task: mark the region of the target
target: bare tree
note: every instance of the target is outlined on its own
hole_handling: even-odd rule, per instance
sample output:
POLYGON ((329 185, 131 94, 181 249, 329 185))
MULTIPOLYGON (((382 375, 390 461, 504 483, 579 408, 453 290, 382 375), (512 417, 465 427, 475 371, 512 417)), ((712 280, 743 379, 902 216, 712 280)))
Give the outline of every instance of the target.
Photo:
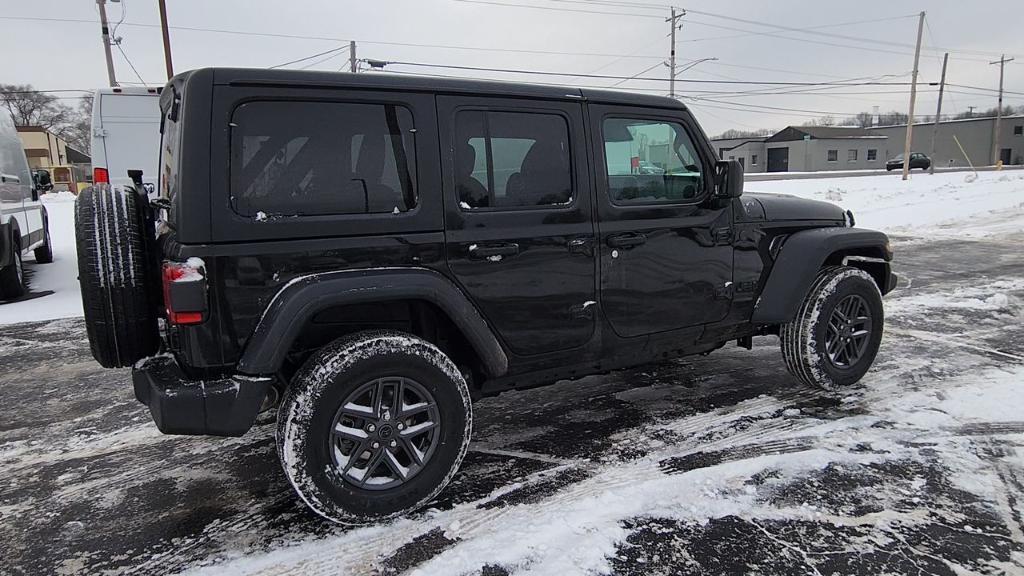
POLYGON ((66 125, 73 113, 72 109, 62 103, 55 97, 49 94, 33 90, 32 85, 14 85, 0 84, 0 95, 3 99, 4 104, 10 112, 16 125, 23 126, 41 126, 47 129, 55 129, 66 125))
POLYGON ((93 102, 93 97, 91 94, 82 98, 79 102, 78 107, 72 115, 72 119, 67 126, 63 128, 61 134, 72 147, 86 154, 90 154, 91 135, 91 121, 93 102))
POLYGON ((91 138, 91 125, 92 95, 85 96, 79 102, 76 109, 63 103, 58 98, 44 92, 34 90, 31 85, 16 85, 0 84, 0 98, 18 126, 40 126, 64 138, 75 148, 84 152, 88 151, 91 138))
POLYGON ((712 139, 730 139, 749 138, 769 136, 775 132, 773 129, 758 129, 749 131, 733 129, 729 129, 712 139))
POLYGON ((807 121, 802 125, 807 126, 832 126, 836 125, 836 121, 834 117, 830 115, 825 115, 825 116, 807 121))

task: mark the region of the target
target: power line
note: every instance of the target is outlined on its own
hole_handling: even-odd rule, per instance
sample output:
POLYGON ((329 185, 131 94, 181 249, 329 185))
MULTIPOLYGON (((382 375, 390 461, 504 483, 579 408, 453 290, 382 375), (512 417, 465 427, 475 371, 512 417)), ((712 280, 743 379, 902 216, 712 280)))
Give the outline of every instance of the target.
POLYGON ((616 87, 629 80, 634 79, 643 74, 650 71, 663 65, 662 61, 655 64, 639 72, 632 76, 618 81, 608 86, 608 88, 616 87))
POLYGON ((119 41, 115 41, 115 45, 122 56, 141 83, 145 85, 146 83, 141 76, 134 65, 129 58, 123 49, 119 41))
MULTIPOLYGON (((493 72, 538 75, 623 80, 634 80, 668 82, 670 78, 646 77, 638 77, 611 75, 577 73, 567 72, 541 71, 518 69, 498 68, 402 61, 387 61, 386 64, 421 67, 493 72)), ((766 81, 725 80, 689 79, 678 79, 678 82, 721 84, 762 85, 791 86, 852 86, 873 85, 906 86, 910 84, 909 82, 863 82, 853 83, 831 82, 800 82, 766 81)))
POLYGON ((271 69, 275 69, 280 68, 301 62, 335 52, 339 52, 344 50, 347 51, 349 47, 347 44, 342 46, 338 47, 311 55, 268 67, 271 69))
MULTIPOLYGON (((982 87, 975 86, 961 85, 957 84, 947 83, 947 86, 951 86, 961 88, 966 88, 988 92, 998 93, 1000 91, 998 89, 982 87)), ((1003 93, 1008 94, 1020 95, 1024 96, 1024 92, 1016 92, 1004 90, 1003 93)))
POLYGON ((533 5, 498 2, 489 0, 454 0, 454 1, 466 3, 512 7, 530 8, 543 10, 595 14, 645 18, 664 19, 660 16, 653 15, 623 12, 614 12, 593 10, 565 8, 557 7, 533 5))
POLYGON ((342 52, 334 52, 336 53, 330 54, 325 57, 302 66, 297 69, 301 70, 305 70, 313 67, 317 65, 340 56, 344 56, 342 52))
MULTIPOLYGON (((443 49, 454 50, 533 54, 644 59, 663 59, 662 55, 630 54, 626 55, 611 53, 502 48, 477 46, 400 42, 355 39, 362 44, 443 49)), ((288 39, 318 41, 346 42, 349 40, 336 37, 329 37, 258 32, 212 28, 177 26, 171 25, 169 29, 200 32, 230 34, 250 36, 284 38, 288 39)), ((0 20, 6 20, 95 24, 95 21, 82 19, 39 17, 0 16, 0 20)), ((158 28, 159 24, 136 23, 126 22, 123 26, 151 28, 158 28)))
MULTIPOLYGON (((700 15, 753 25, 806 34, 824 36, 874 44, 882 44, 911 49, 916 47, 912 44, 834 33, 824 33, 816 31, 821 28, 896 20, 917 17, 918 13, 913 14, 810 27, 797 27, 741 18, 687 8, 687 13, 700 15)), ((601 1, 602 0, 548 0, 554 2, 599 5, 652 9, 669 9, 672 5, 641 3, 601 1)), ((933 44, 931 50, 941 53, 948 52, 986 56, 998 56, 1000 52, 976 50, 954 50, 942 47, 937 47, 933 44)))

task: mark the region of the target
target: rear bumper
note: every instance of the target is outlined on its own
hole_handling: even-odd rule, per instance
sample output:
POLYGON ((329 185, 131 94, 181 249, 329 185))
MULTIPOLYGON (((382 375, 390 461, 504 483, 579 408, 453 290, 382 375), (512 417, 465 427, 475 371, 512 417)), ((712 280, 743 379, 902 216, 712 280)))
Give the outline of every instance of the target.
POLYGON ((256 377, 237 375, 222 379, 206 380, 188 380, 174 358, 169 356, 159 356, 144 360, 134 367, 132 373, 134 392, 138 401, 148 406, 154 421, 161 432, 168 434, 228 436, 241 436, 251 427, 273 379, 269 377, 256 377))

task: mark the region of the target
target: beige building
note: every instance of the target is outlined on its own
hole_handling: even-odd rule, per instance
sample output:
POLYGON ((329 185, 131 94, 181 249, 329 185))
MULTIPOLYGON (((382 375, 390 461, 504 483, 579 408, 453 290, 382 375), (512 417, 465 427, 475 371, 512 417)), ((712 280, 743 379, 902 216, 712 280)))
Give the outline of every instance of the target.
POLYGON ((17 131, 21 139, 31 169, 45 168, 67 164, 67 143, 63 139, 40 126, 18 126, 17 131))
POLYGON ((77 193, 91 181, 91 168, 89 156, 68 145, 64 139, 41 126, 17 126, 17 130, 31 170, 46 170, 50 173, 55 191, 67 190, 77 193))

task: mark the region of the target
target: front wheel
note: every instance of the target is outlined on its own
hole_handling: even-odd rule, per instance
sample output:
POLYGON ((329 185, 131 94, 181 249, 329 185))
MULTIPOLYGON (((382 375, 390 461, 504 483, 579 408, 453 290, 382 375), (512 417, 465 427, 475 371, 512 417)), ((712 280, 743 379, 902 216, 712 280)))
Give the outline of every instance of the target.
POLYGON ((453 362, 435 346, 414 336, 394 331, 361 332, 340 339, 318 351, 304 364, 283 398, 278 414, 277 447, 287 478, 306 504, 323 517, 343 524, 358 524, 381 520, 415 510, 433 499, 454 477, 469 445, 472 423, 472 408, 467 384, 453 362))
POLYGON ((861 269, 845 266, 823 268, 818 274, 793 321, 781 327, 780 334, 782 352, 788 371, 806 384, 832 390, 858 382, 871 366, 878 351, 883 331, 884 315, 880 291, 872 277, 861 269))
POLYGON ((10 300, 23 296, 27 290, 25 285, 23 264, 19 246, 12 244, 13 251, 10 258, 10 263, 7 267, 0 268, 0 299, 10 300))

